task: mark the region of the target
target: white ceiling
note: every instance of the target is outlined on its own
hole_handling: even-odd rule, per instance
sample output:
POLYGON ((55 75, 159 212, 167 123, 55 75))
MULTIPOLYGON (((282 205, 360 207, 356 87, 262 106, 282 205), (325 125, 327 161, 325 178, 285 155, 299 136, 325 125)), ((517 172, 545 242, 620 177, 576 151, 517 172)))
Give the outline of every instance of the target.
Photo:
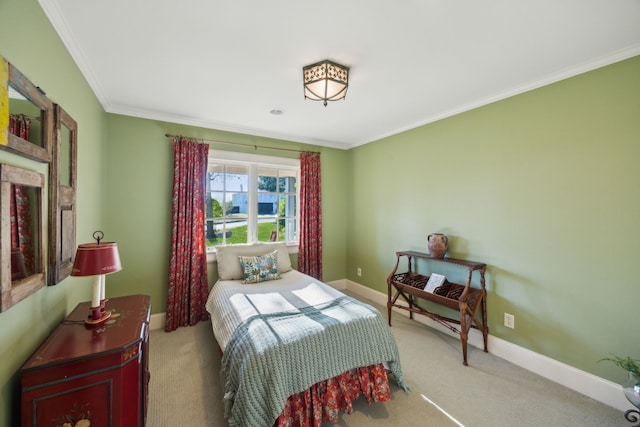
POLYGON ((107 112, 346 149, 357 146, 614 62, 640 54, 640 0, 326 0, 322 1, 294 0, 179 0, 39 0, 40 4, 107 112), (327 58, 350 67, 350 84, 346 99, 327 104, 303 99, 302 67, 327 58), (285 112, 281 115, 269 114, 274 108, 285 112))

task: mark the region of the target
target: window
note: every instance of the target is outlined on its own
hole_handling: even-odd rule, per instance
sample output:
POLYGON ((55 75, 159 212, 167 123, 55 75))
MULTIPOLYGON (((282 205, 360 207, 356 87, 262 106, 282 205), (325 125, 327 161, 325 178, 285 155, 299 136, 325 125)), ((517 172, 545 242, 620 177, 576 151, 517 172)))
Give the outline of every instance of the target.
POLYGON ((210 150, 207 174, 207 188, 205 196, 206 221, 205 228, 207 247, 212 248, 217 245, 275 241, 298 243, 298 182, 300 170, 298 159, 283 158, 210 150))

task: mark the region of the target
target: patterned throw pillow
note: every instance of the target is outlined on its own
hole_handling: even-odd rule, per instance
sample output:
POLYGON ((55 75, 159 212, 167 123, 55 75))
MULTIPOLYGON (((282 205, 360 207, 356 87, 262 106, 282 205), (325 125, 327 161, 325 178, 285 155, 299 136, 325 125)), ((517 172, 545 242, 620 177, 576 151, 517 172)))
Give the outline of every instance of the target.
POLYGON ((244 272, 244 277, 243 284, 254 283, 278 279, 282 278, 278 269, 278 250, 261 256, 238 256, 239 260, 244 272))

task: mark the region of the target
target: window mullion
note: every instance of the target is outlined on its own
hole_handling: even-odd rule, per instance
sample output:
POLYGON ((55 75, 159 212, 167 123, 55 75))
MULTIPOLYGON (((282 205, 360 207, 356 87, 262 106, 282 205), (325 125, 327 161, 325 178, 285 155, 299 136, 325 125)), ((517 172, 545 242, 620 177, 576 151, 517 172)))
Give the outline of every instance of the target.
POLYGON ((250 184, 248 190, 248 207, 247 230, 247 239, 248 243, 252 243, 257 242, 257 224, 258 216, 257 212, 258 200, 257 188, 258 180, 258 165, 252 164, 249 170, 249 182, 250 184))

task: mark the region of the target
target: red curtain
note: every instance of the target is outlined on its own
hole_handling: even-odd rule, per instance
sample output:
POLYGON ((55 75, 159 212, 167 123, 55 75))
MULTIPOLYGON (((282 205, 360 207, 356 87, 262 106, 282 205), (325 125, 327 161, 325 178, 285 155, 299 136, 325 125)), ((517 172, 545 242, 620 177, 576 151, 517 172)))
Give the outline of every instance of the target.
POLYGON ((19 185, 11 184, 10 207, 11 243, 11 249, 12 253, 19 253, 19 266, 23 268, 14 271, 12 267, 12 274, 13 280, 21 279, 35 273, 35 255, 33 251, 33 237, 31 219, 31 211, 29 193, 28 187, 19 185))
MULTIPOLYGON (((19 254, 18 258, 21 269, 12 269, 12 280, 17 280, 25 277, 35 272, 35 255, 33 251, 33 237, 31 221, 31 213, 29 193, 28 187, 11 184, 10 209, 11 239, 11 249, 12 253, 19 254)), ((23 115, 10 115, 9 128, 9 132, 25 140, 29 140, 31 120, 27 117, 23 115)))
POLYGON ((9 118, 9 129, 8 129, 10 133, 28 141, 29 141, 31 120, 28 117, 21 114, 12 114, 9 118))
POLYGON ((298 261, 298 270, 322 281, 322 239, 321 192, 320 154, 304 152, 300 156, 301 165, 300 194, 300 211, 300 237, 298 261))
POLYGON ((174 174, 172 215, 173 219, 169 283, 165 331, 170 332, 181 326, 192 326, 202 320, 208 320, 208 314, 204 306, 208 295, 208 280, 206 258, 206 248, 204 227, 205 219, 204 204, 205 180, 208 157, 208 145, 177 137, 174 141, 174 174))

